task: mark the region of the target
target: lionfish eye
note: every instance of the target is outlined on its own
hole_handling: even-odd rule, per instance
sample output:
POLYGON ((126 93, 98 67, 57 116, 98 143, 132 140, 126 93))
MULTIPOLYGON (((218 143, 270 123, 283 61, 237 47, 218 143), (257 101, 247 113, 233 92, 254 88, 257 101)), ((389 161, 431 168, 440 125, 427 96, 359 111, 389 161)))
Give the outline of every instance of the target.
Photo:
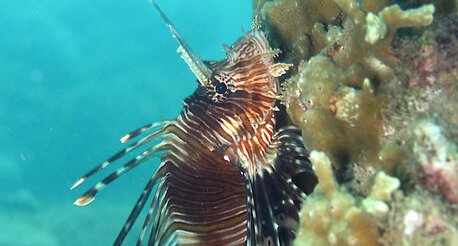
POLYGON ((215 88, 215 89, 218 94, 224 94, 227 90, 227 85, 223 82, 221 82, 217 84, 215 88))

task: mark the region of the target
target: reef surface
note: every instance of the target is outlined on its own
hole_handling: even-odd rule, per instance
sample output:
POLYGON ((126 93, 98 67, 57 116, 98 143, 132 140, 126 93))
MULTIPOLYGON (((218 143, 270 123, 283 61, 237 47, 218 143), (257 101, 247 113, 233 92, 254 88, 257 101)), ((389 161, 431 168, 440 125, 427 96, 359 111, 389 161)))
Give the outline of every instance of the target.
POLYGON ((294 68, 283 77, 281 99, 291 122, 302 129, 304 143, 311 152, 311 160, 319 179, 319 184, 303 204, 301 219, 301 225, 295 245, 458 245, 458 89, 458 30, 457 1, 445 0, 428 1, 352 0, 277 0, 271 1, 253 0, 254 16, 259 19, 273 46, 282 49, 281 61, 294 64, 294 68))

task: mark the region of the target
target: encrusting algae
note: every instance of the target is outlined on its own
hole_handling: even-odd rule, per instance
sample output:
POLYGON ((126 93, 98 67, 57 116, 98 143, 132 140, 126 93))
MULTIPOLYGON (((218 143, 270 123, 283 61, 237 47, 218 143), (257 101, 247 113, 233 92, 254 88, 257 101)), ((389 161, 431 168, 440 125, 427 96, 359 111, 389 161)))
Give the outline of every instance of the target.
POLYGON ((254 12, 260 19, 271 44, 283 50, 280 61, 295 64, 283 78, 281 99, 291 121, 301 128, 305 146, 312 151, 311 158, 320 183, 302 206, 301 227, 294 245, 458 245, 458 127, 458 58, 458 30, 457 1, 447 0, 426 1, 356 0, 253 0, 254 12), (375 195, 384 190, 385 196, 375 195))

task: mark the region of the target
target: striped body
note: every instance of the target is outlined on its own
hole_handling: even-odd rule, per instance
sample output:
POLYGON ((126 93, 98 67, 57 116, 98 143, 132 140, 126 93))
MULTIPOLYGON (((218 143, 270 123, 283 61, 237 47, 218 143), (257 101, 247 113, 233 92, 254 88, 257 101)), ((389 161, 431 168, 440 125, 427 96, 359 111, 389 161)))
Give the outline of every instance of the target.
MULTIPOLYGON (((125 142, 141 134, 146 135, 95 168, 75 183, 74 188, 96 172, 105 168, 139 146, 144 146, 154 139, 161 140, 108 176, 86 192, 76 201, 75 205, 85 205, 93 201, 96 193, 111 182, 149 157, 156 152, 162 153, 160 167, 147 184, 114 244, 120 245, 143 209, 153 190, 157 187, 144 221, 138 244, 148 241, 148 245, 172 245, 176 244, 211 245, 289 245, 294 237, 298 221, 298 206, 306 194, 295 185, 295 177, 308 178, 312 188, 316 182, 300 137, 300 132, 292 126, 276 131, 274 110, 278 92, 278 77, 288 69, 288 64, 275 64, 273 59, 279 52, 271 49, 263 33, 252 29, 227 50, 227 59, 213 63, 195 62, 195 57, 184 42, 180 40, 182 56, 188 63, 200 81, 198 89, 184 101, 184 107, 179 117, 172 121, 148 125, 129 134, 120 141, 125 142), (200 65, 206 68, 198 70, 200 65)), ((172 33, 176 31, 163 15, 172 33)))

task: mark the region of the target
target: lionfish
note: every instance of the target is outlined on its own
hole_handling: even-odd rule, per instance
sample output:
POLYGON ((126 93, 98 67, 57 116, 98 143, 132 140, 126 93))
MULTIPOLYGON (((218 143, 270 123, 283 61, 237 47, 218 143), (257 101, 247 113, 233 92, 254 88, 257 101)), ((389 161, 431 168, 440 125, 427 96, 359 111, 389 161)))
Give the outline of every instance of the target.
POLYGON ((264 33, 255 25, 230 47, 226 49, 227 59, 216 62, 204 62, 189 46, 154 1, 150 0, 179 44, 178 51, 197 78, 198 87, 194 93, 184 100, 182 113, 174 120, 150 124, 133 131, 121 138, 122 143, 144 135, 94 168, 76 182, 71 189, 75 188, 91 176, 140 146, 148 146, 145 150, 103 179, 76 200, 74 205, 85 206, 94 200, 96 193, 116 179, 157 153, 161 153, 161 162, 157 171, 149 180, 113 244, 120 246, 154 191, 137 243, 141 246, 146 239, 149 245, 291 245, 299 219, 298 209, 307 192, 304 183, 313 188, 316 181, 308 159, 308 154, 302 143, 300 132, 294 125, 276 129, 276 103, 279 93, 278 77, 285 73, 291 65, 273 62, 281 51, 270 47, 264 33), (150 142, 159 139, 155 145, 150 142))

